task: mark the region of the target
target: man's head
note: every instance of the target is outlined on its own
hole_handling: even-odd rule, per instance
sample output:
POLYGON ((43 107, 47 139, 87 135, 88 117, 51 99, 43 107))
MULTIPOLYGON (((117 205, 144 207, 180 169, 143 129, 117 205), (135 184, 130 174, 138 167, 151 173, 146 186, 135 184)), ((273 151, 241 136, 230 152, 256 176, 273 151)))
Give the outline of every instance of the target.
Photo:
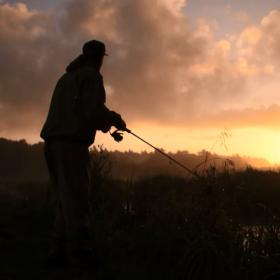
POLYGON ((92 40, 87 42, 83 45, 82 52, 85 58, 89 60, 95 64, 100 69, 102 65, 103 61, 103 57, 108 55, 106 52, 105 44, 103 42, 95 40, 92 40))

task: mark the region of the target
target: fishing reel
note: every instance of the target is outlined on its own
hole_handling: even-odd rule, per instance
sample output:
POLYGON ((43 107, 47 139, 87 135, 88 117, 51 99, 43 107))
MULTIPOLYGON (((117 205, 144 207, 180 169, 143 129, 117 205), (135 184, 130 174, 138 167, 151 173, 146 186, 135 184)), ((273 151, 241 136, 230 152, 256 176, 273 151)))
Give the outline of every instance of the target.
POLYGON ((115 131, 111 133, 110 131, 110 134, 116 142, 121 142, 123 139, 123 133, 119 130, 115 130, 115 131))

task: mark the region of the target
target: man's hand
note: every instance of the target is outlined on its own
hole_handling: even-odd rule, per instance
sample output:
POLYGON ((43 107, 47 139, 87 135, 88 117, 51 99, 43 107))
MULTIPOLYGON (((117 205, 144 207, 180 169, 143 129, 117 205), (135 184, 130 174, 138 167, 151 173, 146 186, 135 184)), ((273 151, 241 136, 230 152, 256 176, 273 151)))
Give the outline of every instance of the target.
POLYGON ((110 128, 111 130, 111 125, 104 125, 101 129, 102 132, 105 133, 109 132, 110 128))
POLYGON ((119 130, 120 130, 124 131, 126 128, 126 124, 124 120, 122 119, 120 114, 113 112, 113 125, 119 130))
POLYGON ((116 125, 116 127, 119 131, 120 130, 124 131, 126 128, 126 122, 125 124, 124 120, 120 119, 116 125))

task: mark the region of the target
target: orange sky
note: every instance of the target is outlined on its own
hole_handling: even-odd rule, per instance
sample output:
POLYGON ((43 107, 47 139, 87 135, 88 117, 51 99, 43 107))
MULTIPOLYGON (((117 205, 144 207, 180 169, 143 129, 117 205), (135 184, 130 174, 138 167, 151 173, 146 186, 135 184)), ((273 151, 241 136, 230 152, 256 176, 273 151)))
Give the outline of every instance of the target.
MULTIPOLYGON (((205 149, 222 154, 236 154, 267 158, 272 164, 280 162, 280 97, 279 93, 280 43, 280 7, 278 1, 272 0, 237 1, 215 0, 211 1, 193 0, 167 0, 157 1, 139 0, 107 1, 106 6, 102 0, 60 1, 10 1, 0 1, 0 54, 1 62, 0 77, 0 136, 17 139, 25 138, 31 142, 38 141, 40 129, 46 116, 53 87, 69 62, 79 54, 83 42, 89 39, 96 38, 105 41, 110 56, 106 58, 102 71, 107 92, 107 103, 110 108, 121 113, 130 128, 157 146, 169 151, 184 150, 195 152, 205 149), (217 140, 226 127, 232 135, 226 140, 227 150, 217 140)), ((101 144, 110 149, 143 151, 150 149, 127 134, 122 144, 114 143, 109 135, 99 133, 95 144, 101 144)))
MULTIPOLYGON (((204 149, 218 154, 227 155, 233 155, 238 154, 241 156, 247 156, 259 158, 265 158, 272 164, 276 164, 280 162, 280 148, 279 144, 280 138, 280 131, 258 128, 254 128, 236 129, 229 131, 230 137, 224 139, 220 136, 225 130, 211 129, 195 129, 154 126, 145 125, 144 127, 135 125, 135 133, 140 135, 140 136, 154 145, 162 148, 166 151, 176 152, 178 150, 186 150, 194 152, 198 152, 204 149)), ((112 138, 101 133, 97 135, 96 144, 102 144, 106 147, 124 151, 130 149, 137 151, 151 151, 152 149, 132 136, 127 134, 125 134, 124 142, 118 143, 114 143, 112 138)))

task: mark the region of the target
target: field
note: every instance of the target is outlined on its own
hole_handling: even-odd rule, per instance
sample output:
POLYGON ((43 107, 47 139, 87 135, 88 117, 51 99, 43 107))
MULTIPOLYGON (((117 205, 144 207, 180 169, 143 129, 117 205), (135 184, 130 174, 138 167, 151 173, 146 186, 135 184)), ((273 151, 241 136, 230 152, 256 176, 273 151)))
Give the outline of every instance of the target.
POLYGON ((217 170, 213 164, 199 171, 200 178, 182 178, 162 175, 139 180, 121 180, 113 179, 110 174, 110 165, 105 157, 96 153, 92 158, 92 172, 95 179, 91 186, 92 226, 91 236, 96 258, 91 269, 70 268, 59 270, 50 270, 46 265, 53 215, 53 204, 51 188, 47 180, 25 181, 1 180, 0 199, 0 222, 1 262, 0 279, 6 280, 13 279, 184 279, 279 279, 272 276, 280 271, 280 208, 279 204, 280 194, 280 173, 276 171, 259 171, 251 168, 241 171, 236 171, 233 164, 225 162, 223 170, 217 170))

